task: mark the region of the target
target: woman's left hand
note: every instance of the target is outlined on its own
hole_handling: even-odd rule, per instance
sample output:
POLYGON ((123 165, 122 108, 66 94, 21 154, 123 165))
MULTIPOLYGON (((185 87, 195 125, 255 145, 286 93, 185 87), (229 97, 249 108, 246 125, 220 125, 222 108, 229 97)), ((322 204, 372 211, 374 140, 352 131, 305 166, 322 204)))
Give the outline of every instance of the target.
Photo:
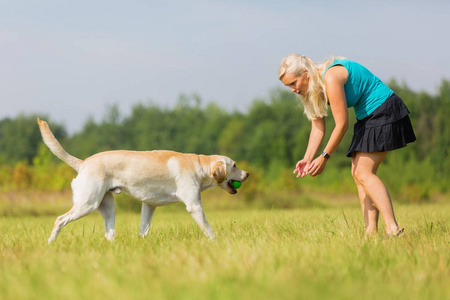
POLYGON ((320 174, 321 174, 325 167, 327 162, 327 159, 323 156, 321 155, 314 160, 313 160, 309 168, 308 173, 310 176, 314 177, 320 174))

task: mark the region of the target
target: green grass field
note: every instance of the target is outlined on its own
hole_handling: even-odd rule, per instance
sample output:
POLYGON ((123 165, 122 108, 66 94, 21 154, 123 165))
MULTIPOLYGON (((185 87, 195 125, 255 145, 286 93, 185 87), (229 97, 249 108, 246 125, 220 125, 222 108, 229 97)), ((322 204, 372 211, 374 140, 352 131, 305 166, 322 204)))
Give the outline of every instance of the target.
POLYGON ((205 202, 206 215, 217 236, 217 241, 211 242, 206 239, 188 213, 182 209, 156 209, 149 237, 143 239, 138 237, 140 215, 119 210, 116 215, 116 240, 110 243, 103 238, 103 222, 98 212, 66 226, 54 243, 49 246, 46 242, 58 214, 62 214, 66 209, 57 208, 56 214, 0 214, 0 248, 1 252, 0 299, 422 299, 450 299, 450 204, 395 205, 398 220, 406 229, 406 236, 394 239, 385 238, 383 225, 377 238, 364 239, 362 219, 360 209, 354 205, 284 210, 226 210, 209 208, 205 202))

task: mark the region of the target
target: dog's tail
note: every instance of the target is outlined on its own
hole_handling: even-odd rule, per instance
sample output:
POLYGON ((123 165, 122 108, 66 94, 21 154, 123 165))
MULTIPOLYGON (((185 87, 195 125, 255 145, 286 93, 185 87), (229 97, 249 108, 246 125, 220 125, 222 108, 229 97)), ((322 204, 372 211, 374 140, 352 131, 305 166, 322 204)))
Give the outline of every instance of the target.
POLYGON ((66 152, 54 136, 46 122, 39 119, 37 119, 41 134, 44 142, 51 151, 56 156, 78 172, 80 167, 83 162, 84 161, 73 156, 66 152))

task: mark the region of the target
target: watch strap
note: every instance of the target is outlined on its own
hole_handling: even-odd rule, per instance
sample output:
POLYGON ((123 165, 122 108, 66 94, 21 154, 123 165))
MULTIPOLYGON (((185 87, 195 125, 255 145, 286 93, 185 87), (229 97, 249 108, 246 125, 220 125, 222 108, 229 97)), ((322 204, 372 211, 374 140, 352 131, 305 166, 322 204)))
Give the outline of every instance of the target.
POLYGON ((331 156, 330 155, 330 154, 326 152, 322 152, 322 154, 320 154, 328 160, 328 158, 329 160, 331 156))

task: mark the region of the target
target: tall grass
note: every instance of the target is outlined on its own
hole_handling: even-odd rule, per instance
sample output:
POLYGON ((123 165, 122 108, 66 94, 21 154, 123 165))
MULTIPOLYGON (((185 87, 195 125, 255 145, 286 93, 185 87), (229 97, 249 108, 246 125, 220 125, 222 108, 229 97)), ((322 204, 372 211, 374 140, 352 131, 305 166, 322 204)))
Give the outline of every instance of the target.
POLYGON ((399 223, 406 228, 406 236, 394 239, 385 238, 383 225, 377 238, 364 239, 360 209, 353 205, 283 210, 220 210, 212 203, 204 202, 206 215, 217 236, 217 242, 208 242, 188 213, 180 206, 157 208, 149 235, 145 240, 137 237, 140 215, 119 209, 116 220, 116 240, 110 243, 103 238, 103 221, 97 213, 72 223, 65 227, 56 241, 49 246, 46 241, 51 231, 56 215, 5 215, 0 220, 0 299, 317 299, 450 299, 450 207, 449 203, 418 205, 395 205, 399 223))

